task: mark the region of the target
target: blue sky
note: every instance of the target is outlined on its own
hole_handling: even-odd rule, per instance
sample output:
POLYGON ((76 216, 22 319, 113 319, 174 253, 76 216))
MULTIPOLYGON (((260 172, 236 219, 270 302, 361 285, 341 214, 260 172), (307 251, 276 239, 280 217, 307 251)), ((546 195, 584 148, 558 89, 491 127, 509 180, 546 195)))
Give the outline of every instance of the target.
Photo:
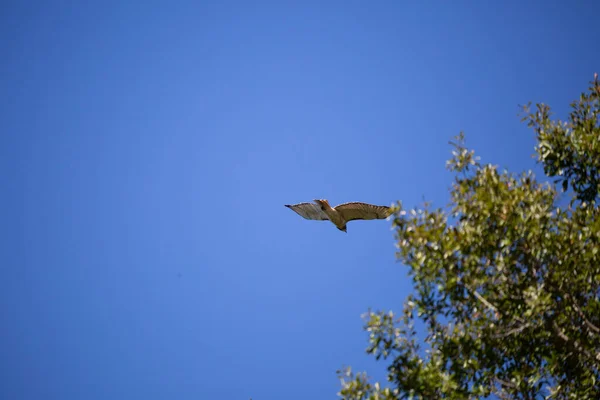
POLYGON ((62 2, 4 3, 0 8, 0 118, 3 227, 0 275, 0 377, 0 397, 8 399, 307 399, 334 398, 340 386, 334 371, 347 364, 381 379, 385 369, 365 354, 368 339, 359 316, 369 308, 398 310, 411 287, 404 267, 395 261, 393 234, 388 221, 350 222, 347 235, 328 223, 305 221, 282 205, 327 197, 331 202, 362 201, 386 205, 401 199, 410 208, 427 199, 440 206, 446 205, 452 176, 444 169, 451 150, 447 142, 462 130, 483 160, 518 171, 533 168, 533 134, 518 119, 518 104, 541 101, 552 105, 560 117, 600 68, 598 2, 356 1, 304 2, 104 2, 62 2))

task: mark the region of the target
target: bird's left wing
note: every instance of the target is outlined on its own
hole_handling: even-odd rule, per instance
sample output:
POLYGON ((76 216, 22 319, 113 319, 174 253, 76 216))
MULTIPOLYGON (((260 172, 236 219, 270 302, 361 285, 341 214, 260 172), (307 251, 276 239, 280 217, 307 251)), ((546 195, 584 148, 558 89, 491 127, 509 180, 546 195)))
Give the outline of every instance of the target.
POLYGON ((293 205, 284 205, 294 211, 301 216, 306 219, 311 220, 329 220, 326 213, 321 210, 320 206, 314 203, 301 203, 293 205))
POLYGON ((384 219, 391 215, 391 208, 387 206, 380 206, 358 202, 351 202, 338 205, 335 208, 342 216, 346 221, 359 220, 363 220, 384 219))

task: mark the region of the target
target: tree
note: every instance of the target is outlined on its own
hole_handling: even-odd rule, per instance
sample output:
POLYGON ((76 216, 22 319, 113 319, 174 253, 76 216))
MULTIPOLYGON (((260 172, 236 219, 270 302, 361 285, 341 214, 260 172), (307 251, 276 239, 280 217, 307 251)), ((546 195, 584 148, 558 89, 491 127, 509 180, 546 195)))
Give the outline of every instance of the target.
POLYGON ((533 111, 524 106, 523 119, 536 132, 538 160, 548 177, 557 179, 552 183, 539 183, 532 172, 517 174, 501 171, 494 166, 481 164, 473 151, 466 148, 462 133, 453 144, 455 150, 447 165, 455 174, 449 207, 442 209, 405 210, 399 201, 393 215, 399 261, 409 267, 416 292, 406 298, 402 314, 398 317, 392 312, 368 312, 365 328, 370 334, 367 352, 388 363, 388 388, 370 381, 364 373, 355 374, 349 369, 338 372, 343 383, 339 395, 345 399, 459 399, 482 398, 531 399, 600 399, 600 208, 597 204, 600 192, 600 84, 596 73, 588 90, 575 102, 566 122, 553 120, 550 107, 539 103, 533 111), (560 189, 572 199, 569 205, 559 206, 557 200, 560 189), (416 321, 420 321, 427 336, 416 334, 416 321))

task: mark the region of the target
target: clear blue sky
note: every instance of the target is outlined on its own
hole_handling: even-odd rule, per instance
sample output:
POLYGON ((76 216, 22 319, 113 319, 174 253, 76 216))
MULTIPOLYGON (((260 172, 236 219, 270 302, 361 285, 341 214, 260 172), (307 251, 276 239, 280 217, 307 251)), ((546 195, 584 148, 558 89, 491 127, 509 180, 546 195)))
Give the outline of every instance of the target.
POLYGON ((451 177, 444 167, 451 150, 447 142, 462 130, 484 161, 519 170, 533 168, 533 134, 517 118, 518 104, 539 100, 553 105, 561 116, 600 68, 598 1, 487 1, 174 2, 10 2, 0 5, 0 163, 2 222, 0 281, 0 398, 7 399, 323 399, 333 398, 340 387, 334 371, 348 363, 381 379, 384 369, 365 354, 368 339, 359 316, 369 308, 400 310, 403 297, 412 290, 404 267, 395 261, 393 233, 389 221, 350 222, 347 235, 326 222, 306 221, 282 205, 326 197, 334 204, 351 201, 418 206, 424 198, 442 206, 447 203, 451 177))

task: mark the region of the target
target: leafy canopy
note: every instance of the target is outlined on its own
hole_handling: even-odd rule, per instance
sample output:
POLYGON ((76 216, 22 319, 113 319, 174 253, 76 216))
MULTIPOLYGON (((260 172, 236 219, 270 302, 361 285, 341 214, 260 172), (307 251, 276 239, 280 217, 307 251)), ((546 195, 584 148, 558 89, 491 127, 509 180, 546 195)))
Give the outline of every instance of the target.
POLYGON ((400 201, 395 208, 394 223, 399 260, 409 268, 416 292, 405 299, 403 312, 398 316, 391 312, 368 312, 365 329, 370 333, 368 352, 388 363, 387 387, 370 381, 364 373, 355 374, 349 369, 338 372, 343 383, 339 395, 344 399, 460 399, 483 398, 532 399, 544 398, 567 399, 599 399, 600 394, 600 208, 596 205, 600 192, 600 85, 596 74, 587 92, 571 105, 572 110, 566 122, 553 120, 550 107, 539 103, 533 111, 524 106, 524 119, 536 133, 538 161, 548 176, 556 179, 554 184, 540 184, 531 172, 514 174, 480 162, 473 152, 465 147, 462 132, 453 145, 455 149, 447 165, 455 174, 449 209, 404 210, 400 201), (573 199, 567 207, 556 205, 560 189, 573 199), (417 320, 426 328, 426 338, 416 332, 417 320))

